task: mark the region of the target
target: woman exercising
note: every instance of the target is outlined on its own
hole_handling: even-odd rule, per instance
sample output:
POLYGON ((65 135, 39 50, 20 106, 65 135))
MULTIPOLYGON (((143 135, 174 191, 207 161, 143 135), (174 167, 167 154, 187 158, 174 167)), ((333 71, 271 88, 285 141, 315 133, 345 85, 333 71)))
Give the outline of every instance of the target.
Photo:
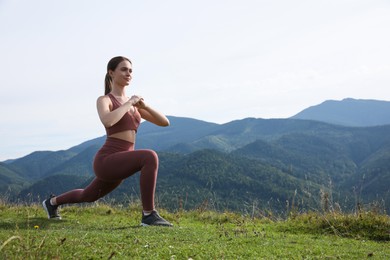
POLYGON ((58 196, 52 196, 42 202, 43 206, 47 214, 49 219, 62 219, 58 213, 58 206, 72 203, 93 202, 106 195, 112 191, 121 184, 123 180, 139 171, 140 171, 140 187, 142 206, 143 207, 141 225, 146 226, 152 225, 163 226, 172 226, 172 224, 161 217, 155 209, 154 201, 156 182, 158 171, 158 155, 152 150, 134 150, 134 146, 136 137, 137 130, 141 122, 141 118, 151 122, 159 126, 169 126, 169 121, 166 116, 155 110, 145 103, 144 99, 140 96, 134 94, 130 99, 126 96, 125 89, 132 79, 132 62, 126 57, 119 56, 113 58, 108 62, 107 71, 105 78, 105 95, 97 98, 97 108, 100 119, 106 130, 107 138, 104 144, 95 156, 93 166, 96 178, 84 189, 78 189, 72 190, 58 196))

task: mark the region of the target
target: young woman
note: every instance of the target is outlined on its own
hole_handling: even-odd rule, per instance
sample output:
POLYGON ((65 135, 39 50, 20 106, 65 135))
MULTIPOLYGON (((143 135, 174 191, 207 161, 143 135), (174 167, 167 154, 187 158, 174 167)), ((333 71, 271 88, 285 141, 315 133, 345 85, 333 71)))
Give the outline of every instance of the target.
POLYGON ((58 213, 58 206, 63 204, 87 202, 93 202, 104 196, 112 191, 121 184, 123 180, 139 171, 140 171, 140 184, 141 198, 143 210, 142 215, 141 225, 148 226, 148 225, 171 226, 173 225, 160 216, 155 209, 154 200, 155 191, 158 168, 158 158, 156 153, 151 150, 134 150, 134 146, 136 138, 136 134, 142 118, 159 126, 169 126, 169 121, 166 116, 155 110, 145 103, 144 99, 140 96, 134 94, 130 99, 126 96, 125 91, 126 87, 130 82, 132 78, 132 62, 127 58, 119 56, 111 59, 107 66, 107 71, 105 79, 105 95, 97 98, 97 108, 100 119, 106 129, 107 137, 105 143, 95 156, 93 164, 94 170, 96 177, 85 189, 75 189, 60 195, 56 197, 52 196, 48 199, 44 200, 42 204, 47 214, 49 219, 62 219, 58 213))

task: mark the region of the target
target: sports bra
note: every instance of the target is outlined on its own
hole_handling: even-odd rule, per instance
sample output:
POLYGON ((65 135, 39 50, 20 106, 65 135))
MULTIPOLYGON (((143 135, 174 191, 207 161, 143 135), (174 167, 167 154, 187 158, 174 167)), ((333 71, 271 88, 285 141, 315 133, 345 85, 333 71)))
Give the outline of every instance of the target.
MULTIPOLYGON (((141 120, 141 116, 137 108, 135 106, 134 108, 135 110, 133 114, 130 112, 125 113, 121 119, 115 124, 110 127, 106 127, 106 132, 108 137, 109 136, 116 133, 121 132, 128 130, 135 130, 137 133, 137 130, 140 124, 141 120)), ((110 92, 107 96, 111 99, 112 105, 112 111, 116 109, 122 105, 110 92)))

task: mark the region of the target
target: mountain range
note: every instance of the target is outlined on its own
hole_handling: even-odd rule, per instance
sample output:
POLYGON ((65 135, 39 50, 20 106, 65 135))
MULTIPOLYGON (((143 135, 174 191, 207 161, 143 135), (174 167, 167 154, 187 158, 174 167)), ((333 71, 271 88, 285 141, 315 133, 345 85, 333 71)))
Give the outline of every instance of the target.
MULTIPOLYGON (((327 101, 319 105, 306 109, 289 119, 265 119, 247 118, 223 124, 217 124, 194 119, 170 116, 171 127, 161 128, 144 121, 139 129, 136 148, 149 148, 158 151, 160 159, 159 178, 157 188, 157 201, 160 206, 172 209, 202 207, 206 206, 219 210, 228 209, 243 212, 247 212, 256 207, 262 210, 271 210, 275 212, 285 212, 293 207, 304 210, 322 210, 325 204, 340 210, 351 211, 358 205, 374 206, 386 212, 390 211, 390 102, 385 101, 345 99, 341 101, 327 101), (363 111, 370 111, 368 118, 363 111), (351 110, 351 105, 358 108, 351 110)), ((37 151, 18 159, 0 163, 0 193, 12 201, 36 201, 53 193, 58 194, 73 188, 85 187, 93 177, 92 163, 93 157, 105 140, 105 135, 85 142, 64 151, 37 151)), ((138 177, 131 177, 105 199, 121 203, 139 198, 138 177)))
POLYGON ((310 107, 290 118, 297 119, 315 120, 335 124, 347 126, 358 126, 356 127, 372 126, 390 124, 390 102, 377 100, 367 100, 347 98, 340 101, 332 100, 328 100, 318 105, 310 107))

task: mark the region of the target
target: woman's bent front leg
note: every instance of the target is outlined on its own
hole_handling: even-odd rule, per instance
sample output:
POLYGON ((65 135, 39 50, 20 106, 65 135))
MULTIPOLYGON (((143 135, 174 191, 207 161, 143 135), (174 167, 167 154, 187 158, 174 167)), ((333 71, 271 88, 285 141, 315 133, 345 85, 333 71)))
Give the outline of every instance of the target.
POLYGON ((138 150, 120 152, 107 156, 103 160, 95 162, 95 174, 101 179, 109 181, 112 180, 123 180, 131 176, 137 172, 141 171, 140 180, 140 187, 142 204, 144 211, 149 211, 154 209, 154 202, 155 190, 159 164, 158 155, 153 150, 143 149, 138 150))
POLYGON ((151 150, 140 150, 143 152, 145 160, 144 165, 141 170, 140 181, 140 187, 142 203, 144 211, 153 211, 155 206, 154 201, 156 184, 158 171, 158 166, 159 162, 157 154, 151 150))

